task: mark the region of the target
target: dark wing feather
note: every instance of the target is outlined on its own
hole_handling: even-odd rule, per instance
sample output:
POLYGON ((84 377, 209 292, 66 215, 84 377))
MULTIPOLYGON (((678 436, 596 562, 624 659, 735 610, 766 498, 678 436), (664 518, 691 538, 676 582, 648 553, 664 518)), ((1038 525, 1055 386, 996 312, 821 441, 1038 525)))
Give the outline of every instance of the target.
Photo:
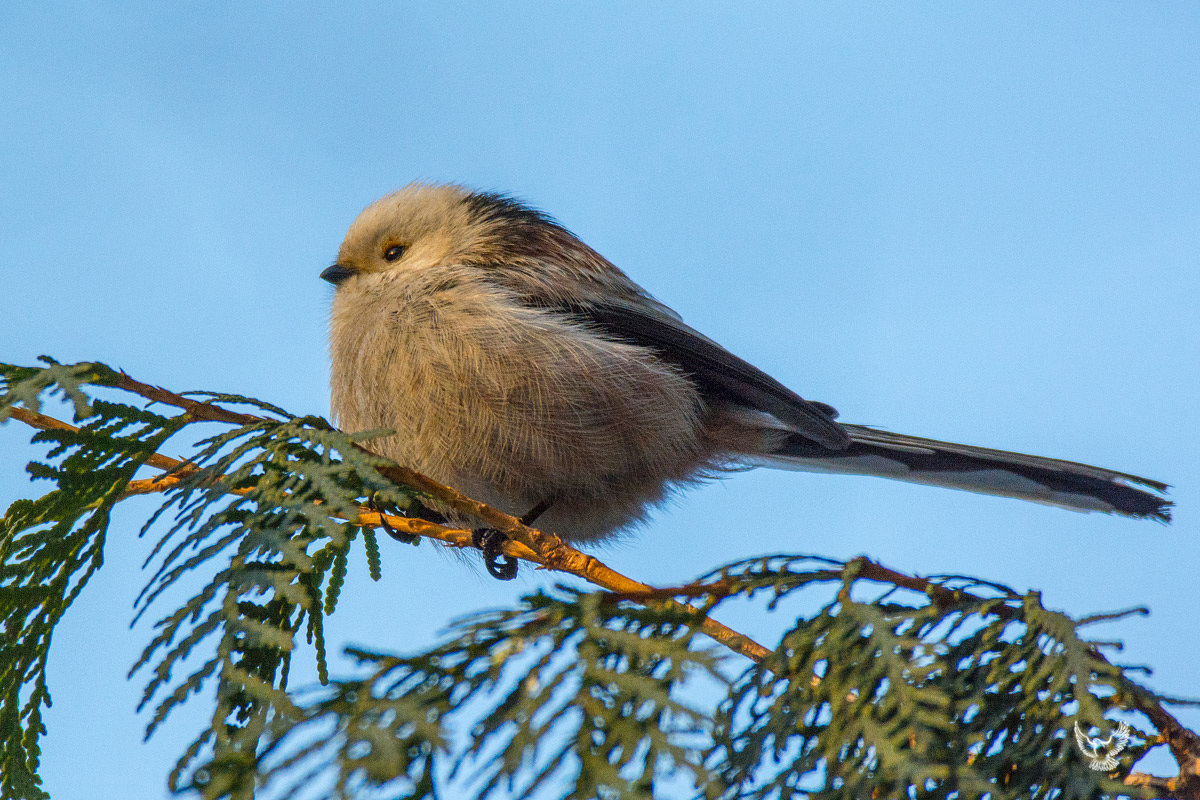
POLYGON ((825 404, 807 401, 767 374, 734 355, 681 321, 663 313, 630 305, 557 304, 539 302, 540 305, 578 318, 590 327, 615 340, 653 349, 664 360, 679 367, 694 380, 706 398, 737 404, 768 413, 790 426, 802 437, 831 449, 840 450, 850 445, 850 438, 835 420, 836 410, 825 404))

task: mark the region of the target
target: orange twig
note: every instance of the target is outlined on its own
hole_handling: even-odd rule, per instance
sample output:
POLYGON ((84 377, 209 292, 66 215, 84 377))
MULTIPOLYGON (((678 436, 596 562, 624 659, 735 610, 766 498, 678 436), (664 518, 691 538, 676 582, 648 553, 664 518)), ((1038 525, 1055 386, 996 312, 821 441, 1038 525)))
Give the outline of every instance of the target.
MULTIPOLYGON (((509 535, 501 549, 506 555, 536 564, 540 568, 571 574, 610 591, 638 593, 653 591, 651 587, 615 571, 599 560, 570 547, 557 536, 525 526, 518 519, 472 499, 452 488, 405 467, 390 464, 378 470, 388 479, 424 492, 455 511, 477 518, 509 535)), ((191 419, 242 425, 271 421, 264 417, 230 411, 215 405, 191 400, 162 388, 143 383, 123 373, 117 387, 157 402, 182 408, 191 419)), ((354 524, 377 527, 385 523, 394 530, 440 541, 449 546, 461 548, 474 547, 471 531, 445 527, 425 520, 383 514, 372 509, 360 508, 354 524)), ((761 662, 771 651, 744 635, 703 614, 699 609, 684 604, 670 603, 697 617, 701 630, 716 641, 755 661, 761 662)), ((167 491, 192 472, 182 461, 154 453, 144 463, 172 473, 154 478, 131 481, 121 497, 167 491)), ((12 408, 11 416, 35 427, 78 430, 75 426, 27 409, 12 408)))

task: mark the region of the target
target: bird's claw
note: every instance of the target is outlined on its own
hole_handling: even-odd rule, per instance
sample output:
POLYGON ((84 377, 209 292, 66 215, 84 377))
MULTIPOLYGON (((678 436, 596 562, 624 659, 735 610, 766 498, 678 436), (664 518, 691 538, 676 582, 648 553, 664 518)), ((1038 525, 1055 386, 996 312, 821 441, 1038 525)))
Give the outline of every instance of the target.
POLYGON ((480 528, 472 531, 472 543, 483 552, 485 568, 495 578, 501 580, 511 580, 516 577, 518 569, 517 559, 503 553, 501 548, 508 537, 499 530, 492 528, 480 528))
MULTIPOLYGON (((368 507, 379 514, 381 526, 390 537, 400 542, 407 544, 418 544, 419 538, 417 535, 397 530, 387 521, 387 514, 377 495, 372 495, 368 502, 368 507)), ((391 510, 399 512, 393 504, 391 510)))

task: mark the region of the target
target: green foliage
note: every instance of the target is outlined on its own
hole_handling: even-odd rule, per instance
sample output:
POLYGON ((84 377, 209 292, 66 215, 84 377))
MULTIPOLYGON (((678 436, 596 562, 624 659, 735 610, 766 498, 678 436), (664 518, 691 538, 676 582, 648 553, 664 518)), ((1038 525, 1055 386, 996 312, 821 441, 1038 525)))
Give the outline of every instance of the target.
POLYGON ((7 798, 44 798, 37 776, 39 755, 38 736, 45 731, 40 714, 51 700, 46 678, 46 657, 56 623, 103 561, 103 551, 111 509, 144 460, 181 426, 179 421, 123 404, 89 400, 81 389, 85 383, 105 384, 112 378, 112 371, 97 365, 62 366, 48 359, 43 369, 0 366, 3 393, 0 397, 0 421, 8 418, 16 402, 38 412, 42 393, 55 389, 71 401, 79 430, 40 430, 32 441, 52 444, 48 457, 59 459, 57 464, 31 462, 26 468, 35 481, 49 481, 55 487, 40 497, 15 501, 0 520, 0 613, 3 619, 0 653, 0 794, 7 798))
POLYGON ((51 486, 41 497, 14 502, 0 522, 0 794, 6 798, 45 798, 37 777, 41 711, 50 699, 44 669, 54 626, 102 561, 111 510, 148 458, 179 430, 207 419, 229 420, 197 444, 144 530, 162 530, 146 563, 154 568, 138 603, 138 616, 162 607, 154 636, 133 669, 147 674, 148 735, 193 694, 211 693, 214 713, 170 774, 169 785, 207 798, 331 794, 338 797, 537 796, 627 798, 691 795, 719 800, 784 797, 1095 798, 1131 793, 1118 780, 1151 744, 1141 731, 1113 776, 1091 769, 1073 743, 1073 725, 1102 726, 1156 697, 1079 636, 1080 623, 1043 607, 1038 596, 963 577, 898 581, 870 562, 783 555, 733 563, 645 605, 617 595, 564 588, 525 597, 517 607, 459 621, 434 648, 406 655, 354 650, 360 674, 328 681, 324 618, 335 612, 349 569, 363 569, 378 580, 382 553, 374 531, 355 524, 361 506, 421 511, 418 495, 379 474, 386 464, 324 421, 236 395, 193 393, 201 408, 170 394, 180 412, 170 417, 106 398, 130 386, 103 364, 62 365, 46 359, 45 367, 1 366, 0 420, 55 393, 69 401, 80 429, 39 431, 33 441, 51 445, 47 463, 30 463, 29 474, 51 486), (698 618, 736 597, 775 612, 799 603, 771 656, 759 665, 718 653, 698 635, 698 618), (289 691, 288 676, 302 639, 310 644, 322 686, 289 691), (232 414, 229 405, 252 409, 258 416, 232 414), (360 537, 366 557, 349 557, 360 537))
MULTIPOLYGON (((435 776, 448 783, 475 763, 479 772, 457 784, 464 797, 529 796, 553 776, 558 797, 650 798, 654 779, 682 772, 695 795, 713 798, 830 797, 896 797, 1091 798, 1132 794, 1117 778, 1091 769, 1075 746, 1072 729, 1078 719, 1086 728, 1128 708, 1130 698, 1152 696, 1078 637, 1074 621, 1043 608, 1036 594, 1021 596, 1001 586, 958 578, 937 579, 935 585, 976 595, 945 608, 919 592, 857 600, 873 583, 858 576, 858 564, 804 556, 780 556, 735 563, 703 577, 685 593, 694 598, 700 586, 712 586, 707 605, 769 592, 772 607, 805 586, 833 597, 795 621, 775 655, 726 684, 712 650, 697 649, 692 618, 668 607, 641 608, 607 593, 582 594, 565 590, 526 597, 520 610, 488 614, 458 625, 447 642, 425 653, 405 657, 355 651, 371 674, 299 700, 300 716, 282 719, 270 732, 266 778, 299 774, 282 797, 325 776, 336 797, 435 798, 435 776), (709 708, 677 700, 686 678, 698 672, 714 677, 726 688, 709 708)), ((1124 769, 1147 748, 1144 744, 1127 751, 1124 769)))
POLYGON ((614 600, 604 593, 581 593, 560 587, 554 595, 536 594, 525 598, 520 609, 484 614, 457 624, 449 642, 413 658, 352 651, 370 670, 369 678, 339 682, 303 703, 300 717, 279 718, 264 756, 271 762, 266 778, 299 774, 282 796, 290 796, 316 779, 332 763, 336 772, 333 790, 338 798, 358 797, 368 789, 386 790, 389 797, 435 797, 435 777, 472 786, 472 797, 528 797, 540 788, 555 787, 557 796, 584 799, 599 796, 650 798, 655 779, 679 771, 698 784, 706 777, 697 743, 707 740, 708 715, 675 698, 677 687, 698 671, 720 679, 715 652, 695 646, 691 617, 679 610, 653 610, 614 600), (452 746, 456 727, 470 731, 469 739, 459 747, 452 746))
MULTIPOLYGON (((785 634, 774 656, 740 676, 717 713, 717 741, 708 760, 721 775, 722 798, 786 797, 799 790, 813 797, 904 796, 914 789, 920 797, 978 797, 1081 798, 1128 792, 1120 782, 1089 768, 1074 744, 1072 729, 1078 719, 1086 728, 1127 707, 1131 697, 1153 697, 1078 637, 1075 621, 1044 608, 1036 592, 1021 596, 1004 586, 959 578, 937 579, 933 584, 972 596, 946 607, 917 592, 907 592, 909 603, 878 596, 865 603, 853 597, 860 578, 854 561, 839 569, 837 595, 812 616, 803 617, 785 634)), ((745 592, 768 583, 780 598, 794 589, 784 577, 793 575, 797 588, 828 572, 803 567, 803 562, 789 558, 732 565, 725 576, 745 592)))
MULTIPOLYGON (((292 710, 284 690, 296 636, 304 631, 324 664, 323 604, 333 606, 338 587, 323 584, 350 544, 359 498, 378 497, 401 509, 409 504, 412 494, 381 477, 375 468, 385 462, 356 447, 355 440, 314 417, 294 417, 276 407, 234 395, 202 395, 209 401, 246 404, 283 418, 254 420, 203 440, 147 527, 174 506, 178 514, 149 556, 158 566, 138 601, 140 615, 185 575, 207 572, 211 577, 203 589, 157 622, 157 633, 134 668, 150 670, 143 705, 157 700, 147 731, 151 734, 174 708, 215 678, 217 699, 211 726, 197 737, 170 776, 172 787, 207 746, 225 782, 205 792, 218 797, 225 787, 246 787, 260 733, 271 715, 292 710), (206 649, 198 667, 188 659, 206 649)), ((30 463, 32 476, 52 481, 56 487, 38 499, 15 501, 0 523, 0 587, 5 627, 0 646, 2 709, 0 785, 4 797, 43 797, 36 775, 42 707, 49 702, 44 663, 55 624, 102 560, 110 510, 144 461, 172 435, 197 419, 186 413, 167 418, 139 408, 93 397, 94 389, 119 385, 119 374, 103 365, 84 364, 67 367, 51 362, 44 369, 0 365, 4 380, 0 411, 5 416, 18 403, 37 411, 41 394, 58 391, 72 402, 79 431, 44 430, 33 439, 56 444, 49 455, 57 464, 30 463)))

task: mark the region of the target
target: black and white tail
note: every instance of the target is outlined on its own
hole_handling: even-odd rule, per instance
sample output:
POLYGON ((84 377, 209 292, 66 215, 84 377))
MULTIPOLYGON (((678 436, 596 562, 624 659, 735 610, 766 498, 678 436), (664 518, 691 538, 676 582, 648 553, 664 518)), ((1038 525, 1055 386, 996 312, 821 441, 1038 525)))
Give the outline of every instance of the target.
POLYGON ((1124 473, 1079 463, 902 435, 858 425, 842 424, 852 443, 844 450, 832 450, 798 436, 791 436, 776 452, 756 457, 754 461, 765 466, 806 471, 869 475, 994 495, 1007 496, 1082 511, 1098 511, 1169 522, 1171 502, 1160 496, 1169 488, 1167 484, 1124 473))

